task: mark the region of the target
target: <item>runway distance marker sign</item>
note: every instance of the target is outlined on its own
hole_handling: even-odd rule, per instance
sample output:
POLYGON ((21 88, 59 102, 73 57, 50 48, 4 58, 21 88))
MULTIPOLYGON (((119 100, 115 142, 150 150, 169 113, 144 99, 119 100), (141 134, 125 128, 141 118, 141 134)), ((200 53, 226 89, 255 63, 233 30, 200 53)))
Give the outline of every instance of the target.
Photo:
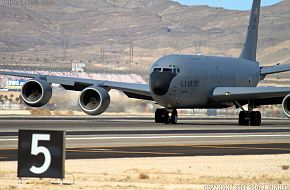
POLYGON ((58 131, 36 130, 19 130, 18 139, 18 164, 17 177, 21 178, 24 177, 49 178, 58 178, 63 179, 65 174, 64 173, 65 151, 65 131, 58 131))

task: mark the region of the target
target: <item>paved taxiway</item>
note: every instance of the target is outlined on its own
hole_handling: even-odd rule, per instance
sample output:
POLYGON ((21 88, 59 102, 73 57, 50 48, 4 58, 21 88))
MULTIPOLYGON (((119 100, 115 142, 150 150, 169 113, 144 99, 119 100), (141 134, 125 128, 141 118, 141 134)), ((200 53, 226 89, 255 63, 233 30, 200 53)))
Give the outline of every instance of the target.
POLYGON ((16 160, 17 157, 18 129, 67 130, 66 142, 67 152, 66 158, 70 159, 89 158, 141 157, 154 156, 182 156, 205 155, 230 155, 253 154, 267 154, 290 153, 290 120, 264 120, 263 125, 259 127, 245 126, 238 126, 236 119, 219 119, 212 118, 190 119, 181 119, 178 125, 169 125, 155 124, 152 118, 123 117, 79 118, 80 117, 68 118, 20 118, 13 117, 9 118, 0 118, 0 160, 16 160))

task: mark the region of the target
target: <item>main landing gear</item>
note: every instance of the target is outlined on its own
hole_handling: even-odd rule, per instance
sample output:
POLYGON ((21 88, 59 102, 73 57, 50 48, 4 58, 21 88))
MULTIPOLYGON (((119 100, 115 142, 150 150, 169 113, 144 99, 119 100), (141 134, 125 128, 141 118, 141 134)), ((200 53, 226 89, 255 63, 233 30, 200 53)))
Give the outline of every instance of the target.
POLYGON ((239 125, 248 126, 248 125, 255 126, 260 126, 261 124, 261 113, 258 111, 253 111, 256 106, 255 106, 253 102, 249 101, 248 106, 248 111, 245 111, 243 107, 241 106, 239 102, 235 102, 235 105, 241 109, 243 110, 239 113, 239 125))
POLYGON ((176 124, 178 119, 178 115, 176 109, 174 109, 170 111, 167 110, 163 108, 164 109, 160 109, 160 108, 156 110, 155 115, 155 122, 158 123, 172 124, 176 124))
POLYGON ((260 126, 261 124, 261 113, 258 111, 241 111, 239 115, 239 125, 248 126, 248 125, 255 126, 260 126))

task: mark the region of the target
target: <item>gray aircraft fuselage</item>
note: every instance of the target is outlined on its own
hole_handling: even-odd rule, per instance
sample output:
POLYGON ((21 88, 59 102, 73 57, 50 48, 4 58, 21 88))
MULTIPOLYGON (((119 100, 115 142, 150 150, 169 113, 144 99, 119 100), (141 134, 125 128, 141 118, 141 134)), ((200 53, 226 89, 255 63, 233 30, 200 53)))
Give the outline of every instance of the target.
POLYGON ((232 106, 233 102, 211 102, 210 98, 213 91, 216 87, 256 87, 260 80, 260 70, 259 63, 257 62, 239 58, 195 55, 169 55, 161 58, 153 64, 150 70, 150 80, 149 82, 151 94, 153 98, 158 104, 170 109, 172 108, 176 109, 197 108, 224 108, 232 106))

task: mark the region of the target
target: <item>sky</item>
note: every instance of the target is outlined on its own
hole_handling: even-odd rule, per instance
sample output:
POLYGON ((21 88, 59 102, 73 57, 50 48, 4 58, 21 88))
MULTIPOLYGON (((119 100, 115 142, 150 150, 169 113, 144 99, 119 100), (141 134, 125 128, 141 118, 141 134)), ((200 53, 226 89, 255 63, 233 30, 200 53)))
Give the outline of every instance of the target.
MULTIPOLYGON (((252 1, 253 0, 174 0, 182 4, 189 5, 208 5, 212 7, 224 7, 225 9, 242 10, 247 10, 251 9, 252 1)), ((266 6, 275 4, 281 1, 282 0, 262 0, 262 6, 266 6)))

